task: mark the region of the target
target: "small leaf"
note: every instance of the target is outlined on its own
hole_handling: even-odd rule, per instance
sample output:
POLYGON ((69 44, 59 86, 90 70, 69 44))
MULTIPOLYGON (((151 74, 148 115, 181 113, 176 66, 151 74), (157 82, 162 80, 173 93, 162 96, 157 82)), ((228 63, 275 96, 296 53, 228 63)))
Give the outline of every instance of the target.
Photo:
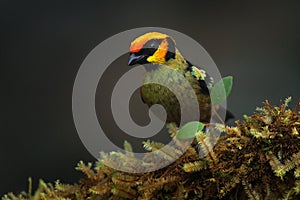
POLYGON ((232 76, 229 76, 222 78, 222 80, 216 83, 212 88, 210 92, 211 100, 212 104, 215 105, 219 104, 225 100, 229 95, 231 91, 233 82, 233 78, 232 76))
POLYGON ((189 122, 182 127, 180 129, 178 132, 177 136, 175 136, 179 139, 190 139, 196 136, 194 135, 199 131, 203 130, 204 126, 204 124, 200 122, 196 121, 192 121, 190 122, 189 122))
POLYGON ((267 151, 271 149, 273 147, 271 146, 267 146, 269 147, 265 147, 264 146, 263 151, 267 151))

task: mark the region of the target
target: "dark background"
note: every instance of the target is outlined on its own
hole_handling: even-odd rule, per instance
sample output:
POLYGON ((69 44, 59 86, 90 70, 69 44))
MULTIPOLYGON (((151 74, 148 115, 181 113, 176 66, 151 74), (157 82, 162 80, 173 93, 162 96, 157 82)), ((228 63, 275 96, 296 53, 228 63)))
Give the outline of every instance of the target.
POLYGON ((12 1, 4 0, 0 2, 1 48, 1 106, 0 173, 0 196, 7 192, 19 192, 27 189, 27 178, 31 176, 36 184, 39 178, 52 182, 59 178, 62 182, 70 183, 77 180, 82 174, 73 169, 79 160, 95 162, 95 160, 87 151, 78 137, 72 118, 72 88, 77 71, 86 55, 97 45, 107 38, 122 31, 138 27, 155 26, 173 29, 186 34, 198 41, 209 53, 219 68, 223 76, 234 75, 234 85, 232 93, 228 100, 228 106, 239 120, 243 114, 250 114, 267 98, 274 104, 278 104, 279 100, 289 96, 293 97, 292 107, 300 97, 299 87, 300 77, 300 38, 299 29, 300 21, 299 6, 295 3, 238 3, 228 2, 219 3, 208 1, 195 4, 190 1, 151 1, 99 2, 73 2, 66 3, 51 1, 12 1))

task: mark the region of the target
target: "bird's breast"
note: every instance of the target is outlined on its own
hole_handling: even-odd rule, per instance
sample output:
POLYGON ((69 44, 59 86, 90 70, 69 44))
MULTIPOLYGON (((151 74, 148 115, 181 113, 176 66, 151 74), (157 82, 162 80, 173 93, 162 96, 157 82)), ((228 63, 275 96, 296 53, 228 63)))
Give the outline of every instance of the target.
POLYGON ((199 85, 197 80, 190 74, 183 71, 177 71, 173 69, 166 67, 158 67, 154 70, 151 70, 146 73, 143 83, 144 84, 141 88, 141 96, 144 102, 150 107, 155 104, 159 104, 163 106, 167 113, 167 122, 174 122, 180 125, 181 116, 181 112, 191 113, 195 107, 194 104, 192 107, 192 102, 197 102, 200 113, 200 120, 204 122, 209 121, 210 117, 210 100, 209 95, 201 93, 201 89, 199 85), (192 101, 193 98, 196 101, 192 101))

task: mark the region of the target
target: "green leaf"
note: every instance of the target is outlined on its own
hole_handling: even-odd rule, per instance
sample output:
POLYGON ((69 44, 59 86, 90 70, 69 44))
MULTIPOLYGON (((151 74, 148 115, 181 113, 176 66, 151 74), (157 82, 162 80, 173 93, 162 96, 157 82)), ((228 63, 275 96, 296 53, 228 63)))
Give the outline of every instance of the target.
POLYGON ((231 91, 233 82, 233 78, 232 76, 228 76, 223 78, 222 79, 222 80, 216 83, 212 88, 210 92, 211 102, 214 105, 220 104, 222 102, 228 97, 231 91))
POLYGON ((203 130, 204 126, 204 124, 200 122, 196 121, 193 121, 189 122, 180 128, 176 137, 178 138, 176 139, 190 139, 194 137, 197 132, 203 130))
POLYGON ((273 147, 271 146, 267 146, 269 147, 265 147, 264 146, 263 151, 267 151, 273 147))

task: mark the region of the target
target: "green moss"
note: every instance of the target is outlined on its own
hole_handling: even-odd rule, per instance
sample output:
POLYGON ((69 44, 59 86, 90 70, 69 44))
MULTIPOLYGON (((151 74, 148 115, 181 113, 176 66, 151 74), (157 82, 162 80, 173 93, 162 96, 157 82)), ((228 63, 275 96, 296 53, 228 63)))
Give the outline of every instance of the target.
MULTIPOLYGON (((196 141, 176 162, 162 169, 152 172, 141 174, 133 174, 117 171, 106 166, 100 161, 95 164, 95 169, 92 168, 92 164, 79 163, 76 169, 86 174, 86 178, 81 180, 74 184, 70 185, 63 184, 58 181, 53 185, 42 181, 34 194, 31 193, 31 180, 30 183, 29 192, 16 195, 10 194, 3 196, 3 200, 29 199, 33 200, 38 199, 237 199, 300 199, 300 185, 300 115, 297 109, 291 110, 287 108, 290 97, 278 107, 273 107, 266 100, 264 107, 260 108, 251 116, 245 116, 243 121, 236 121, 236 127, 228 127, 221 125, 216 125, 217 129, 225 131, 226 135, 219 138, 213 149, 207 135, 200 132, 196 135, 196 141), (207 153, 206 157, 199 159, 198 148, 207 153)), ((143 167, 133 165, 134 159, 130 153, 126 154, 116 152, 112 154, 102 154, 102 160, 108 160, 121 159, 129 167, 143 167)), ((159 150, 163 144, 149 141, 143 143, 148 150, 159 150)), ((175 138, 178 131, 174 124, 169 124, 170 135, 175 138)), ((170 153, 161 151, 157 156, 171 156, 175 152, 170 153)), ((124 146, 128 150, 132 149, 130 144, 126 142, 124 146)), ((180 148, 173 150, 180 153, 180 148)), ((147 163, 147 157, 143 160, 147 163)))

